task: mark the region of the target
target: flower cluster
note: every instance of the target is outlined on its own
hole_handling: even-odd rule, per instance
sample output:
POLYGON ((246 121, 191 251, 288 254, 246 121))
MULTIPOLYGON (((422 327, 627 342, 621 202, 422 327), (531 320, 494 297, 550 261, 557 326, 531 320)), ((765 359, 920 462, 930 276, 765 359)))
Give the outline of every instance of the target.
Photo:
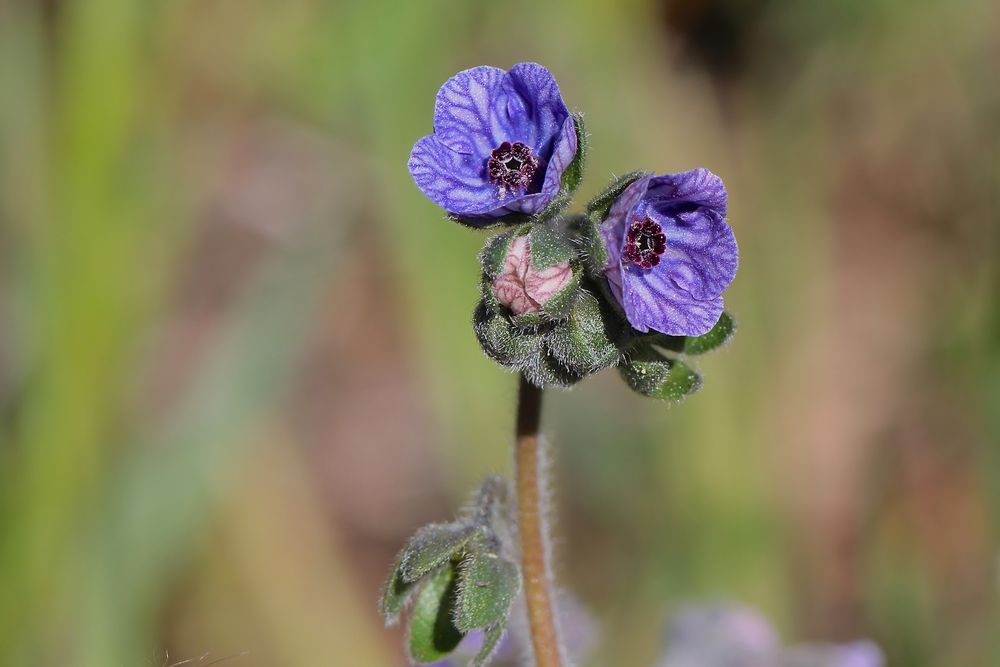
POLYGON ((477 67, 457 73, 439 89, 434 107, 434 132, 416 142, 407 165, 417 185, 430 200, 444 209, 450 219, 475 227, 507 226, 488 242, 480 257, 483 271, 482 298, 474 317, 475 332, 485 352, 504 367, 521 372, 538 386, 566 386, 604 368, 616 366, 628 385, 644 395, 677 400, 700 387, 700 376, 685 363, 685 356, 708 351, 725 342, 735 329, 732 318, 723 310, 723 293, 735 277, 739 251, 727 221, 727 193, 720 178, 706 169, 663 175, 635 172, 615 180, 586 206, 586 213, 563 214, 582 178, 587 139, 581 115, 568 111, 553 75, 541 65, 521 62, 507 71, 492 67, 477 67))

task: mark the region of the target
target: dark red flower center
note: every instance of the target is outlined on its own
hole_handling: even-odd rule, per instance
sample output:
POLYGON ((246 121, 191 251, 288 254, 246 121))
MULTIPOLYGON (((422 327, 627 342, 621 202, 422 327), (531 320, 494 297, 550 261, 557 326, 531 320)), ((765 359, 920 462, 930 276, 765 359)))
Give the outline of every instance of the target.
POLYGON ((656 266, 660 261, 660 256, 666 251, 666 240, 661 225, 647 217, 633 219, 628 229, 622 255, 625 260, 646 269, 656 266))
POLYGON ((490 180, 498 185, 501 194, 505 194, 508 189, 513 192, 519 190, 526 190, 532 181, 539 164, 538 158, 534 155, 530 147, 521 142, 510 143, 505 141, 500 146, 493 150, 487 164, 490 180))

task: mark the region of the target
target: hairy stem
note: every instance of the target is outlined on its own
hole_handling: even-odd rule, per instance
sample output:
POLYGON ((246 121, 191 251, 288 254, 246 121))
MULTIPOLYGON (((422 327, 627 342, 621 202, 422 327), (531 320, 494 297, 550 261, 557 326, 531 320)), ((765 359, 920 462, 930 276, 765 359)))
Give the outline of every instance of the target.
POLYGON ((545 519, 541 505, 541 489, 542 481, 539 432, 542 392, 521 374, 519 384, 516 431, 515 478, 523 583, 533 650, 536 667, 562 667, 562 657, 555 624, 544 530, 545 519))

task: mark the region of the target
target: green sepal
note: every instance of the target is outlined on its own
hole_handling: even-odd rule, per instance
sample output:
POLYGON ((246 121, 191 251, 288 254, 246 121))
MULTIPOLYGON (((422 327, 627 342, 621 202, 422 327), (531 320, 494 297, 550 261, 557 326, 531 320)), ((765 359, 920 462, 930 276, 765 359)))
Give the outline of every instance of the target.
POLYGON ((528 234, 529 240, 532 267, 541 270, 563 262, 568 262, 575 258, 575 250, 571 241, 550 226, 540 224, 532 226, 528 234))
POLYGON ((582 112, 572 112, 577 138, 577 152, 573 159, 561 176, 561 188, 572 194, 577 190, 583 179, 585 165, 589 150, 588 138, 582 112))
POLYGON ((460 631, 465 632, 505 622, 514 598, 520 589, 521 581, 517 566, 494 551, 485 547, 485 541, 479 544, 472 543, 459 567, 459 580, 455 624, 460 631))
POLYGON ((543 346, 543 334, 536 330, 522 328, 514 325, 506 314, 500 313, 489 306, 485 297, 478 305, 474 314, 474 331, 485 354, 500 364, 514 370, 518 370, 531 363, 531 359, 537 355, 543 346))
POLYGON ((546 338, 546 344, 552 356, 566 367, 581 375, 589 374, 613 365, 620 355, 619 349, 608 336, 609 325, 607 319, 613 315, 602 311, 601 305, 595 297, 589 293, 581 291, 579 297, 566 321, 558 323, 546 338))
POLYGON ((455 565, 450 563, 429 576, 421 585, 414 604, 409 626, 408 639, 409 655, 413 662, 419 664, 433 663, 446 657, 457 647, 463 636, 454 624, 455 607, 457 600, 458 579, 455 565))
POLYGON ((723 311, 718 321, 709 332, 700 336, 686 337, 682 351, 687 354, 698 355, 711 351, 727 343, 736 332, 736 322, 728 311, 723 311))
POLYGON ((478 217, 467 217, 449 214, 447 217, 448 221, 456 222, 466 227, 477 230, 489 230, 501 227, 507 227, 524 224, 532 222, 534 218, 527 214, 519 212, 513 212, 497 218, 478 217))
POLYGON ((526 379, 533 384, 541 388, 551 387, 562 388, 570 387, 581 380, 585 375, 570 368, 555 358, 544 344, 536 353, 527 359, 525 364, 517 369, 524 373, 526 379))
POLYGON ((544 223, 556 217, 571 203, 573 195, 582 181, 585 163, 588 150, 588 141, 582 114, 574 111, 572 115, 574 122, 577 139, 577 151, 573 159, 564 171, 561 177, 559 190, 553 199, 540 211, 535 215, 532 221, 538 223, 544 223))
POLYGON ((403 578, 401 568, 404 552, 400 552, 396 559, 389 578, 384 586, 382 596, 380 600, 380 611, 387 626, 393 625, 398 622, 399 616, 415 592, 417 587, 416 582, 407 581, 403 578))
POLYGON ((581 271, 575 264, 571 266, 572 277, 560 291, 549 298, 542 307, 542 312, 551 320, 564 320, 571 315, 573 309, 581 296, 580 284, 581 280, 581 271))
POLYGON ((455 522, 453 523, 433 524, 420 528, 414 535, 404 550, 399 568, 402 579, 407 582, 415 582, 459 553, 475 533, 475 525, 455 522))
POLYGON ((543 310, 538 312, 518 314, 510 313, 510 320, 515 328, 530 334, 549 322, 551 318, 543 310))
POLYGON ((651 172, 639 171, 633 171, 611 181, 608 186, 588 203, 586 207, 587 213, 595 217, 598 222, 602 221, 606 218, 610 208, 614 202, 630 185, 640 178, 651 175, 651 172))
POLYGON ((600 230, 601 219, 597 213, 586 215, 580 222, 580 253, 588 275, 593 278, 598 279, 602 278, 609 258, 608 252, 600 230))
POLYGON ((497 312, 488 305, 490 299, 485 296, 478 305, 474 314, 474 331, 485 354, 498 363, 512 370, 523 372, 528 380, 539 387, 569 387, 581 379, 587 374, 557 358, 546 346, 546 338, 559 324, 545 321, 545 317, 537 313, 533 314, 529 324, 523 324, 528 316, 511 316, 497 312))
POLYGON ((484 629, 483 634, 483 642, 478 653, 470 663, 470 667, 484 667, 492 657, 503 635, 507 623, 498 623, 484 629))
POLYGON ((511 244, 514 238, 522 233, 522 228, 496 234, 488 239, 479 255, 479 260, 483 273, 490 278, 494 278, 501 273, 511 244))
POLYGON ((639 345, 630 352, 629 359, 625 365, 619 366, 619 372, 627 384, 635 391, 646 396, 663 400, 678 401, 697 391, 702 386, 702 380, 700 375, 681 361, 669 358, 647 345, 639 345))

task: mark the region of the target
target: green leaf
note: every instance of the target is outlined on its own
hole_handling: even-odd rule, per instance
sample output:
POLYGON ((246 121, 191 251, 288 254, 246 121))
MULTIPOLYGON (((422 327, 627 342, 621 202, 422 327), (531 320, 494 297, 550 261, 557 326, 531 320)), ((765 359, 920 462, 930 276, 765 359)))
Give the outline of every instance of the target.
POLYGON ((497 624, 505 621, 514 598, 520 588, 520 576, 517 566, 494 552, 487 550, 477 551, 473 545, 460 567, 460 580, 455 625, 464 632, 497 624))
POLYGON ((457 590, 457 574, 454 566, 450 564, 428 577, 421 586, 414 605, 409 627, 409 653, 413 662, 420 664, 432 663, 444 658, 456 648, 462 639, 462 634, 455 626, 453 621, 457 590))
POLYGON ((598 299, 586 292, 582 292, 567 321, 558 324, 546 338, 546 343, 553 357, 566 366, 581 374, 587 374, 613 365, 619 356, 619 350, 607 334, 608 325, 598 299))
POLYGON ((475 525, 459 523, 449 523, 445 524, 431 524, 418 530, 404 550, 400 570, 402 579, 407 582, 414 582, 452 558, 462 549, 472 536, 475 530, 475 525))
POLYGON ((479 651, 470 664, 470 667, 483 667, 491 658, 503 635, 506 623, 498 623, 484 629, 483 642, 479 651))
POLYGON ((589 214, 595 215, 598 221, 602 221, 606 217, 611 206, 618 197, 633 183, 640 178, 644 176, 650 175, 650 172, 638 171, 633 171, 611 181, 605 189, 588 203, 586 209, 589 214))
POLYGON ((699 355, 719 347, 730 340, 736 330, 736 323, 728 312, 724 311, 718 321, 710 331, 704 335, 693 337, 687 337, 683 346, 683 352, 692 355, 699 355))
POLYGON ((663 400, 678 401, 698 390, 702 383, 701 376, 681 361, 669 359, 650 347, 643 345, 632 351, 629 361, 626 365, 619 367, 619 371, 626 383, 635 391, 646 396, 663 400))
POLYGON ((399 616, 416 589, 415 582, 403 580, 401 569, 403 553, 399 553, 394 564, 389 578, 384 587, 380 603, 380 610, 386 625, 393 625, 398 621, 399 616))

